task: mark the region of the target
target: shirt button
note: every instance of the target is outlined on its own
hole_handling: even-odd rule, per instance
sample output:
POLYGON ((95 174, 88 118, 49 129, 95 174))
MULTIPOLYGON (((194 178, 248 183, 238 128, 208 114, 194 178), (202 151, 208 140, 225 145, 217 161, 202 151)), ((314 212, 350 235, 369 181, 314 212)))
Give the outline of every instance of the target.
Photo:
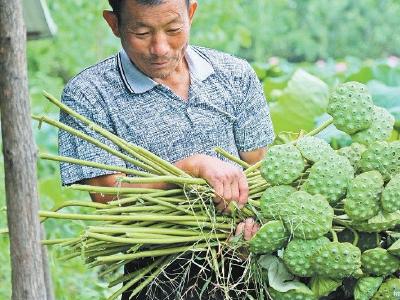
POLYGON ((190 107, 187 108, 187 113, 191 114, 190 113, 192 112, 192 108, 190 107))

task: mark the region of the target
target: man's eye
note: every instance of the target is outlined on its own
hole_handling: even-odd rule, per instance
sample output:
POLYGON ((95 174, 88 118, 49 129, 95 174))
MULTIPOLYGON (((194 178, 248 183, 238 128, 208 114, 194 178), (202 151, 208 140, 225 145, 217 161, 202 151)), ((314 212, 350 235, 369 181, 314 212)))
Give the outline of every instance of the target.
POLYGON ((135 35, 140 36, 145 36, 149 34, 149 32, 138 32, 136 33, 135 34, 135 35))
POLYGON ((171 28, 173 29, 169 29, 168 32, 173 33, 175 33, 181 31, 181 28, 171 28))

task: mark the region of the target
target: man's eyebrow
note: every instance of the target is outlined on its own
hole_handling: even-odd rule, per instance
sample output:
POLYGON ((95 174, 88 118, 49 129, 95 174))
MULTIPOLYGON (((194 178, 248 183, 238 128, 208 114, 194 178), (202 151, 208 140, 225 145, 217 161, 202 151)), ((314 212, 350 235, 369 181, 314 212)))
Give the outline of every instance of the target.
MULTIPOLYGON (((138 21, 131 24, 135 27, 151 27, 150 25, 140 21, 138 21)), ((178 16, 176 17, 164 25, 167 25, 177 22, 181 20, 181 18, 182 17, 178 16)))

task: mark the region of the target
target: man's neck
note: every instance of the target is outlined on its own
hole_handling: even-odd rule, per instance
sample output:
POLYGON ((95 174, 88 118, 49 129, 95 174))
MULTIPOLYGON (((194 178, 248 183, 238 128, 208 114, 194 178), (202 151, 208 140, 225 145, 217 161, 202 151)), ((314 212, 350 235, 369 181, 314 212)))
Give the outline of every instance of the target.
POLYGON ((170 88, 176 95, 180 96, 183 100, 187 100, 189 91, 190 82, 189 67, 185 58, 183 57, 181 62, 174 71, 168 77, 164 78, 153 78, 153 80, 166 86, 170 88))

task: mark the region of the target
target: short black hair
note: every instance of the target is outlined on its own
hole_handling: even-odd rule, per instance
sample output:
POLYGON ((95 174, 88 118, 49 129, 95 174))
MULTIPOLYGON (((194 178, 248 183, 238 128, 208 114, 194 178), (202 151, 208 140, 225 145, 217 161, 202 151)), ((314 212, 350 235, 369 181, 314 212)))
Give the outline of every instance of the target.
MULTIPOLYGON (((109 3, 112 8, 113 12, 119 17, 121 9, 122 3, 126 0, 108 0, 109 3)), ((140 4, 145 5, 149 5, 149 6, 162 4, 165 1, 163 0, 133 0, 140 4)), ((186 0, 186 4, 188 8, 191 0, 186 0)))

